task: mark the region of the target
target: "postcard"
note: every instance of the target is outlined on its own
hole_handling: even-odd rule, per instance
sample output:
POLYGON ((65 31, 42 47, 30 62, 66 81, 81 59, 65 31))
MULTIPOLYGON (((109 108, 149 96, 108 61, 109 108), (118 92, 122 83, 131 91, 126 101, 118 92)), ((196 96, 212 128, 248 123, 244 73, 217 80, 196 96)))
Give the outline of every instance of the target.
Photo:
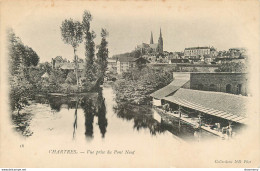
POLYGON ((1 38, 0 47, 1 57, 0 150, 0 167, 6 168, 137 168, 258 168, 260 164, 259 75, 260 5, 258 0, 220 0, 135 1, 85 1, 47 0, 43 1, 21 0, 22 1, 2 0, 0 4, 0 18, 1 38))

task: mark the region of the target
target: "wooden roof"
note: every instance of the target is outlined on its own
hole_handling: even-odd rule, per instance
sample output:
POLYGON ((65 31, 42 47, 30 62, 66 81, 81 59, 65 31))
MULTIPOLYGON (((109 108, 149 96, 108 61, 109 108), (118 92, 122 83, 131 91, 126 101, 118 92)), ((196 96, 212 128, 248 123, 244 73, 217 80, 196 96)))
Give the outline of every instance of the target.
POLYGON ((241 123, 246 123, 247 119, 246 120, 247 114, 247 105, 249 101, 249 98, 244 96, 225 93, 219 92, 204 91, 187 89, 180 88, 180 89, 173 94, 173 95, 166 97, 163 98, 163 99, 188 108, 192 109, 211 115, 229 120, 241 123))

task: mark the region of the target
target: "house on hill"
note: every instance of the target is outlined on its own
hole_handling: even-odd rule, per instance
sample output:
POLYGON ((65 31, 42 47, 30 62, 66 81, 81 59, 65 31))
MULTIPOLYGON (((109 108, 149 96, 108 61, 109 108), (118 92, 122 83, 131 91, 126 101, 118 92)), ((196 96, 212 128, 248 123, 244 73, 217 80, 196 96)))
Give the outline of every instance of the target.
POLYGON ((200 61, 200 60, 203 59, 204 54, 205 55, 209 55, 216 56, 217 54, 217 52, 215 48, 213 47, 188 47, 190 48, 185 48, 184 51, 184 55, 186 59, 189 59, 195 62, 200 61))
MULTIPOLYGON (((73 62, 68 61, 67 59, 64 59, 60 56, 56 56, 58 57, 52 58, 52 62, 51 62, 53 70, 54 69, 70 70, 74 70, 75 68, 75 63, 73 62)), ((80 58, 78 58, 78 69, 79 71, 83 70, 84 66, 84 60, 80 58)))
POLYGON ((108 64, 107 65, 107 69, 109 72, 114 71, 116 71, 117 64, 117 60, 116 59, 108 58, 107 60, 108 64))
POLYGON ((130 69, 135 67, 139 65, 143 65, 151 62, 149 62, 149 61, 144 58, 140 57, 141 58, 125 57, 121 57, 123 58, 118 58, 117 61, 117 74, 122 74, 124 72, 128 71, 130 69))

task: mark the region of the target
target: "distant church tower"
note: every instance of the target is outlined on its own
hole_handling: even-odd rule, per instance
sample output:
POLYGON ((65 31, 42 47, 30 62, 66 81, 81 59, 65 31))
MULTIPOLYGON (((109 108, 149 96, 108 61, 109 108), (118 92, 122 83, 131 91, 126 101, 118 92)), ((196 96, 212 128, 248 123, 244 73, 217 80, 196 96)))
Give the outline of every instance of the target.
POLYGON ((153 35, 151 31, 151 33, 150 44, 154 44, 153 39, 153 35))
POLYGON ((163 53, 163 40, 161 31, 161 27, 160 30, 160 36, 158 40, 158 51, 159 53, 163 53))

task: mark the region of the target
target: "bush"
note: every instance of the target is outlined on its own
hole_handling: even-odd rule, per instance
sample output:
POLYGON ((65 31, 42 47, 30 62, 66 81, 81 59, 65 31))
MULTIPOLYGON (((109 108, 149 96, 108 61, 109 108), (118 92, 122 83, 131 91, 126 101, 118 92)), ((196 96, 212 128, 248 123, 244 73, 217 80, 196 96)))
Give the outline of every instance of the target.
POLYGON ((123 73, 122 79, 117 80, 115 84, 116 94, 116 100, 120 102, 125 102, 137 104, 147 104, 149 99, 150 99, 149 95, 156 90, 157 90, 169 84, 173 80, 172 73, 168 71, 162 70, 158 70, 153 68, 147 67, 146 67, 142 69, 141 70, 137 69, 132 70, 124 74, 123 73))

